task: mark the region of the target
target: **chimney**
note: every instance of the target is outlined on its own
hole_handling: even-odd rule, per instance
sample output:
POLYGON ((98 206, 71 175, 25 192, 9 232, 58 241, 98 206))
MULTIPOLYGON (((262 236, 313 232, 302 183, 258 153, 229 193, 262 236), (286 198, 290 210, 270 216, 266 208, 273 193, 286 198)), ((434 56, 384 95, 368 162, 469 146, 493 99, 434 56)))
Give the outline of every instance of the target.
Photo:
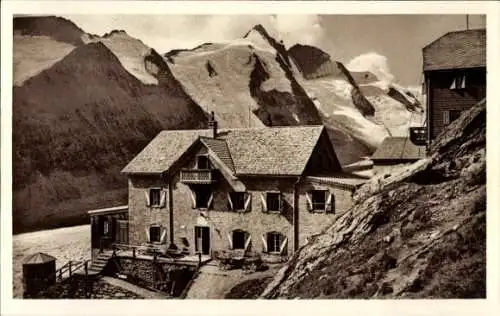
POLYGON ((213 137, 214 139, 217 138, 217 133, 218 123, 215 119, 214 111, 211 111, 211 116, 208 122, 208 126, 210 130, 211 128, 213 132, 213 137))

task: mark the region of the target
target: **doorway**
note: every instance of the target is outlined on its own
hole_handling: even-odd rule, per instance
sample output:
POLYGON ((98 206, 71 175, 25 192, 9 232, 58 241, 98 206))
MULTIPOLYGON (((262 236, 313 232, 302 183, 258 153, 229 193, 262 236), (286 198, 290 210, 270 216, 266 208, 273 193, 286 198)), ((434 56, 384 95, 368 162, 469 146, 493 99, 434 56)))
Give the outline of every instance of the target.
POLYGON ((195 250, 196 252, 200 252, 205 255, 209 255, 210 253, 210 231, 209 227, 205 226, 195 226, 195 250))

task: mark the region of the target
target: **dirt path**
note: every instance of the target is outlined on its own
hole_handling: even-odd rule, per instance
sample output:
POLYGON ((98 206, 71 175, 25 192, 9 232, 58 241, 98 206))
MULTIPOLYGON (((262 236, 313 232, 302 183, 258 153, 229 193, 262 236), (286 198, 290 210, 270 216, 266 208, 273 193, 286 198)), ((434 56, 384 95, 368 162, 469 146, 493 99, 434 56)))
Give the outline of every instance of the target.
POLYGON ((240 269, 226 271, 222 271, 214 264, 201 266, 199 274, 188 291, 186 299, 224 299, 225 295, 236 285, 244 281, 272 275, 276 273, 280 266, 271 266, 267 271, 255 272, 250 274, 246 274, 240 269))

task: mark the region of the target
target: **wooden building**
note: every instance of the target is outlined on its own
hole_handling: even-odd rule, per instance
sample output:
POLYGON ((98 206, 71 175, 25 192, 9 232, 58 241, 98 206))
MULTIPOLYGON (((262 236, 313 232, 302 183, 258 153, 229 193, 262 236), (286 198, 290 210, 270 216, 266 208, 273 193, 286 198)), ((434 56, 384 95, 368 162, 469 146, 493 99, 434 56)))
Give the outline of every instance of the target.
POLYGON ((367 179, 343 172, 324 126, 246 128, 217 130, 216 124, 211 124, 212 128, 205 130, 162 131, 121 171, 129 177, 128 219, 129 223, 129 242, 133 245, 149 244, 171 249, 178 249, 187 254, 201 253, 212 256, 215 252, 227 250, 239 250, 259 253, 265 261, 283 261, 311 236, 318 233, 333 222, 337 215, 348 210, 353 204, 352 195, 354 190, 367 179))
POLYGON ((459 117, 462 112, 470 108, 486 96, 486 29, 480 29, 448 32, 423 48, 423 57, 424 87, 427 100, 427 124, 429 141, 433 140, 449 124, 459 117))

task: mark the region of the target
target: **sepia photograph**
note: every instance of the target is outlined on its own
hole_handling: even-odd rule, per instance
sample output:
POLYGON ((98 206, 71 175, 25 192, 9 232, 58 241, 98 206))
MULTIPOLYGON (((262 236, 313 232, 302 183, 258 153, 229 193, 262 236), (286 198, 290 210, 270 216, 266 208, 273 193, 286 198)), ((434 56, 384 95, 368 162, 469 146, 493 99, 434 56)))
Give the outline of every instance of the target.
MULTIPOLYGON (((487 47, 487 14, 336 14, 332 13, 256 14, 99 13, 89 12, 48 14, 18 13, 11 16, 12 51, 11 104, 2 104, 2 122, 4 106, 11 110, 11 208, 2 210, 2 231, 8 222, 13 232, 7 246, 12 246, 12 298, 17 301, 76 299, 85 300, 274 300, 487 299, 487 174, 486 169, 487 47)), ((2 135, 2 168, 4 172, 4 144, 2 135)))

